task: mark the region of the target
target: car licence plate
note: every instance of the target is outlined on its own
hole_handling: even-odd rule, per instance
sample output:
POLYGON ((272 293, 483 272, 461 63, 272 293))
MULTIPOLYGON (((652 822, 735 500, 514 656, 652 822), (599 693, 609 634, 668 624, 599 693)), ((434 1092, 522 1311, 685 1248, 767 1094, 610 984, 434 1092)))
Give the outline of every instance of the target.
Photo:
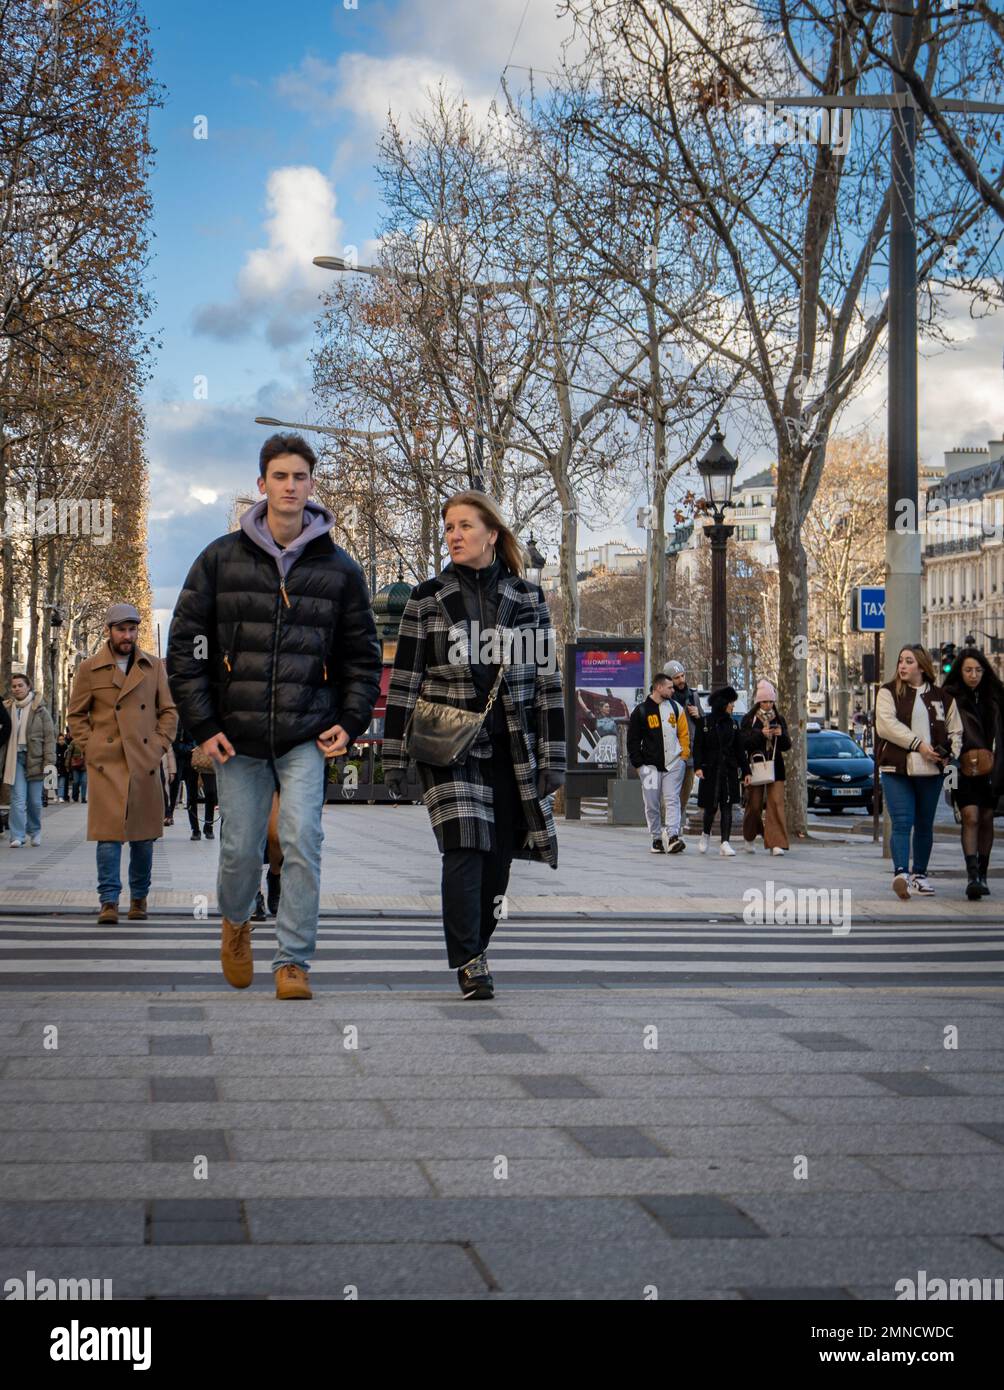
POLYGON ((832 794, 838 796, 853 796, 862 794, 862 789, 858 788, 832 788, 832 794))

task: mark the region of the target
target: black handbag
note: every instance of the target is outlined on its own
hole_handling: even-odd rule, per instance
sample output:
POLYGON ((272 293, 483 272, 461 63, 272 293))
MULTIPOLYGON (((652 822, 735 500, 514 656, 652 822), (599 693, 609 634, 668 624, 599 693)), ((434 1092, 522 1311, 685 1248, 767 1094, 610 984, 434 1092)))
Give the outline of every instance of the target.
POLYGON ((419 695, 405 728, 404 738, 407 755, 417 762, 439 767, 452 767, 462 764, 479 733, 496 697, 505 668, 501 664, 483 711, 471 711, 431 701, 419 695))

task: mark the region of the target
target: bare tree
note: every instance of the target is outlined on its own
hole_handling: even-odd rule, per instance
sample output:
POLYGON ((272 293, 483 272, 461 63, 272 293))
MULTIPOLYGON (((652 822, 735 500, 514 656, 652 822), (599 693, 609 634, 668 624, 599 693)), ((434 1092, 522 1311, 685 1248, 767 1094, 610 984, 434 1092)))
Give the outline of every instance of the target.
MULTIPOLYGON (((719 305, 737 307, 738 321, 727 342, 700 316, 685 324, 691 338, 743 371, 732 407, 777 455, 778 485, 775 530, 780 580, 779 687, 796 735, 804 733, 807 709, 808 581, 802 527, 817 490, 831 430, 841 411, 876 369, 887 313, 884 259, 892 194, 884 154, 889 121, 858 122, 850 145, 815 127, 780 135, 768 110, 739 105, 803 89, 824 98, 854 95, 876 81, 865 28, 887 24, 887 18, 804 10, 795 29, 780 22, 786 9, 732 0, 706 0, 696 8, 658 0, 566 0, 566 8, 590 39, 597 103, 612 115, 596 122, 595 133, 614 159, 634 168, 637 183, 660 176, 679 219, 694 222, 720 250, 714 261, 719 305), (652 162, 651 149, 656 143, 675 152, 672 161, 652 162)), ((937 332, 941 306, 934 277, 947 247, 985 232, 983 200, 942 167, 918 174, 919 276, 924 288, 924 327, 937 332)), ((789 825, 801 835, 806 825, 804 738, 797 737, 787 788, 789 825)), ((986 295, 986 285, 971 282, 972 293, 986 295)))

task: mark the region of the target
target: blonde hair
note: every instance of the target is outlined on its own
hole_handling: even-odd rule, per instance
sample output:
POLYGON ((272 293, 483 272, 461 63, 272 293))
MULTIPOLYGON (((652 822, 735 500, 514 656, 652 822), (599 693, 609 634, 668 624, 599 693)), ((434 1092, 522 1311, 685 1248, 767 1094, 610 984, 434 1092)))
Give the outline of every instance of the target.
POLYGON ((523 576, 525 561, 523 549, 494 499, 481 491, 470 489, 450 495, 441 508, 441 517, 445 523, 448 510, 458 505, 469 505, 476 510, 487 527, 498 531, 495 549, 510 572, 518 576, 523 576))

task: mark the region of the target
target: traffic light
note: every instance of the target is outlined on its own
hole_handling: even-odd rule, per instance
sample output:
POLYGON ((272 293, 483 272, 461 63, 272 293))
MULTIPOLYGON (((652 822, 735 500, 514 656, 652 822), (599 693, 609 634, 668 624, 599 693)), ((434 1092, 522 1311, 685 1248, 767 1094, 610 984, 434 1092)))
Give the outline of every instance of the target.
POLYGON ((956 658, 957 649, 955 644, 951 642, 947 642, 942 645, 941 650, 941 669, 943 674, 947 675, 951 670, 956 658))

